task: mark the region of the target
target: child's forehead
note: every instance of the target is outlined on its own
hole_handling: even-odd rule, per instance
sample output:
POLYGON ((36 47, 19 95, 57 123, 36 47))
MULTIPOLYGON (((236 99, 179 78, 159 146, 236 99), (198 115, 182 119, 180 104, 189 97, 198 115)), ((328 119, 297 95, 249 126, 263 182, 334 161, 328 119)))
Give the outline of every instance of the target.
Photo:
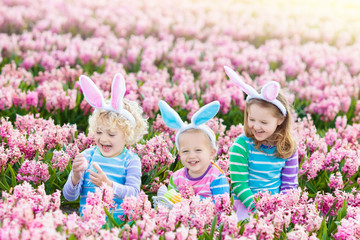
POLYGON ((198 129, 190 129, 181 133, 179 137, 179 145, 190 143, 194 143, 194 142, 198 145, 207 144, 211 144, 211 141, 207 134, 203 131, 198 129))
POLYGON ((121 130, 120 127, 115 124, 113 124, 109 121, 110 122, 98 122, 97 126, 97 130, 108 131, 119 131, 121 130))
POLYGON ((266 119, 270 117, 274 117, 276 116, 276 112, 273 107, 269 106, 265 106, 255 103, 254 103, 250 105, 249 106, 247 111, 249 116, 257 117, 259 118, 266 119))

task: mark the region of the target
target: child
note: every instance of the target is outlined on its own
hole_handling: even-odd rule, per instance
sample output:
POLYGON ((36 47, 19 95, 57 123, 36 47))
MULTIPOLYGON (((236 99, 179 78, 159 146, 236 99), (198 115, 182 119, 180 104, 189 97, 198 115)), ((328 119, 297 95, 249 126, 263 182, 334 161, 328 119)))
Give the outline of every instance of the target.
POLYGON ((280 86, 277 82, 270 82, 263 86, 260 94, 250 86, 244 83, 241 79, 232 69, 225 67, 225 71, 231 80, 236 82, 247 95, 246 102, 244 120, 244 133, 236 139, 229 151, 230 159, 230 174, 232 191, 236 194, 234 205, 237 211, 238 221, 242 220, 248 217, 248 211, 255 211, 254 198, 253 200, 254 193, 261 191, 268 191, 272 194, 279 193, 284 193, 289 189, 296 188, 298 184, 298 157, 297 146, 291 134, 291 120, 289 112, 289 104, 285 97, 279 92, 280 86))
POLYGON ((221 169, 212 162, 216 155, 217 151, 215 134, 205 123, 215 116, 218 111, 220 106, 219 102, 215 101, 204 106, 197 112, 193 116, 190 124, 185 124, 177 113, 164 101, 160 101, 159 104, 161 114, 166 125, 178 131, 175 138, 175 144, 180 156, 181 161, 184 167, 174 173, 170 178, 168 189, 174 189, 180 193, 187 187, 192 187, 195 194, 198 194, 202 198, 212 197, 216 195, 225 194, 229 194, 230 190, 229 184, 221 169))
POLYGON ((72 170, 64 187, 63 192, 65 198, 70 201, 75 201, 80 194, 80 214, 85 206, 88 192, 95 192, 95 187, 101 187, 104 183, 112 187, 114 192, 114 201, 117 206, 113 213, 116 220, 120 222, 118 218, 123 215, 123 211, 120 206, 124 198, 128 196, 136 196, 140 193, 141 175, 141 165, 139 157, 124 146, 131 145, 139 141, 146 132, 148 127, 147 120, 142 117, 142 110, 136 103, 123 98, 126 90, 124 80, 121 74, 117 74, 113 79, 110 105, 106 104, 99 90, 89 77, 84 76, 80 76, 80 85, 85 97, 89 104, 95 108, 89 119, 89 132, 95 139, 96 146, 85 150, 76 156, 72 165, 72 170))

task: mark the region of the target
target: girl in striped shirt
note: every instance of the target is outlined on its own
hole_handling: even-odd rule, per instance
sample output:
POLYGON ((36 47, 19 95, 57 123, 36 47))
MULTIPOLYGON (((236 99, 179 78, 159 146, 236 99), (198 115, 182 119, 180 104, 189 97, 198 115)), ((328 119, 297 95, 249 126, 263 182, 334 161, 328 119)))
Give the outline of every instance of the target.
POLYGON ((136 103, 123 98, 126 89, 124 80, 119 73, 114 78, 112 86, 112 92, 110 104, 103 99, 100 92, 90 79, 85 76, 80 76, 80 84, 86 99, 92 106, 96 108, 89 119, 89 134, 93 136, 96 144, 96 146, 86 149, 75 157, 72 164, 72 170, 63 189, 63 193, 65 198, 70 201, 75 201, 80 195, 80 211, 81 215, 86 202, 88 192, 95 192, 95 188, 107 184, 113 188, 114 196, 116 207, 112 210, 115 220, 120 223, 119 217, 123 216, 123 211, 120 205, 125 197, 130 196, 136 196, 140 193, 141 175, 141 165, 139 157, 134 153, 127 149, 125 145, 131 145, 139 141, 146 132, 148 127, 147 121, 142 115, 142 108, 136 103))
POLYGON ((291 118, 289 113, 290 107, 286 98, 279 92, 280 86, 277 82, 270 82, 263 86, 260 93, 242 81, 242 79, 231 69, 225 66, 225 70, 230 79, 236 82, 247 95, 244 116, 244 133, 236 139, 229 151, 230 161, 230 174, 232 191, 236 194, 234 203, 239 221, 248 217, 248 212, 255 211, 254 194, 260 191, 268 191, 272 194, 281 193, 286 193, 286 190, 298 187, 298 156, 297 145, 291 133, 291 118))
POLYGON ((204 124, 217 114, 220 106, 219 102, 215 101, 204 106, 194 114, 190 124, 186 124, 181 120, 179 115, 164 101, 159 101, 159 107, 165 124, 170 127, 178 130, 175 139, 175 144, 180 156, 181 161, 184 167, 172 174, 169 184, 168 189, 174 189, 181 192, 190 186, 193 188, 194 192, 204 198, 212 197, 216 195, 226 194, 230 194, 230 186, 223 172, 213 161, 215 159, 217 151, 216 144, 216 138, 214 133, 209 127, 204 124))

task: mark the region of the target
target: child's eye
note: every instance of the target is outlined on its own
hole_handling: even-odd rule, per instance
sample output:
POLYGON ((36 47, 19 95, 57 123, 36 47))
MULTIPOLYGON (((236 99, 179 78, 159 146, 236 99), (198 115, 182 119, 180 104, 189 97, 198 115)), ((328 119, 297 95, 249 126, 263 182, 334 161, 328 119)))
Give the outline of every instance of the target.
POLYGON ((268 123, 266 122, 260 122, 265 125, 268 123))
POLYGON ((97 131, 96 134, 101 134, 102 132, 101 131, 97 131))
POLYGON ((196 149, 197 152, 201 152, 203 150, 201 149, 196 149))
POLYGON ((111 137, 115 136, 115 134, 109 134, 110 138, 111 137))
POLYGON ((188 153, 190 151, 186 150, 183 150, 182 153, 188 153))

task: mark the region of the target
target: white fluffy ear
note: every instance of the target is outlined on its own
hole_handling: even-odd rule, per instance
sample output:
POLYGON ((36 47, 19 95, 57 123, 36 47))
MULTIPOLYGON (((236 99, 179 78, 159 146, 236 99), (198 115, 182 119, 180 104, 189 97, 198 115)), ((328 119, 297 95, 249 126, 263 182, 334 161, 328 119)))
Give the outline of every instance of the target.
POLYGON ((261 95, 267 100, 271 101, 275 100, 278 95, 280 88, 280 84, 278 82, 272 81, 264 85, 261 90, 261 95))
POLYGON ((242 79, 235 71, 230 68, 226 66, 224 66, 225 71, 229 78, 237 84, 243 92, 244 92, 248 95, 252 97, 257 96, 258 94, 258 92, 252 87, 246 84, 242 79))
POLYGON ((104 105, 104 100, 102 95, 99 89, 98 88, 90 78, 84 75, 81 75, 79 79, 80 79, 80 85, 86 100, 90 105, 96 108, 102 108, 104 105))
POLYGON ((111 91, 112 91, 111 96, 111 104, 112 108, 118 111, 121 109, 122 105, 122 101, 126 91, 125 81, 123 77, 120 73, 119 73, 115 75, 113 79, 111 91))
POLYGON ((205 123, 211 119, 216 115, 219 110, 220 106, 220 104, 218 101, 214 101, 200 108, 193 116, 191 120, 191 121, 194 125, 198 126, 205 123))
POLYGON ((163 120, 168 127, 175 129, 180 129, 184 124, 177 112, 168 105, 165 101, 161 100, 158 103, 163 120))

